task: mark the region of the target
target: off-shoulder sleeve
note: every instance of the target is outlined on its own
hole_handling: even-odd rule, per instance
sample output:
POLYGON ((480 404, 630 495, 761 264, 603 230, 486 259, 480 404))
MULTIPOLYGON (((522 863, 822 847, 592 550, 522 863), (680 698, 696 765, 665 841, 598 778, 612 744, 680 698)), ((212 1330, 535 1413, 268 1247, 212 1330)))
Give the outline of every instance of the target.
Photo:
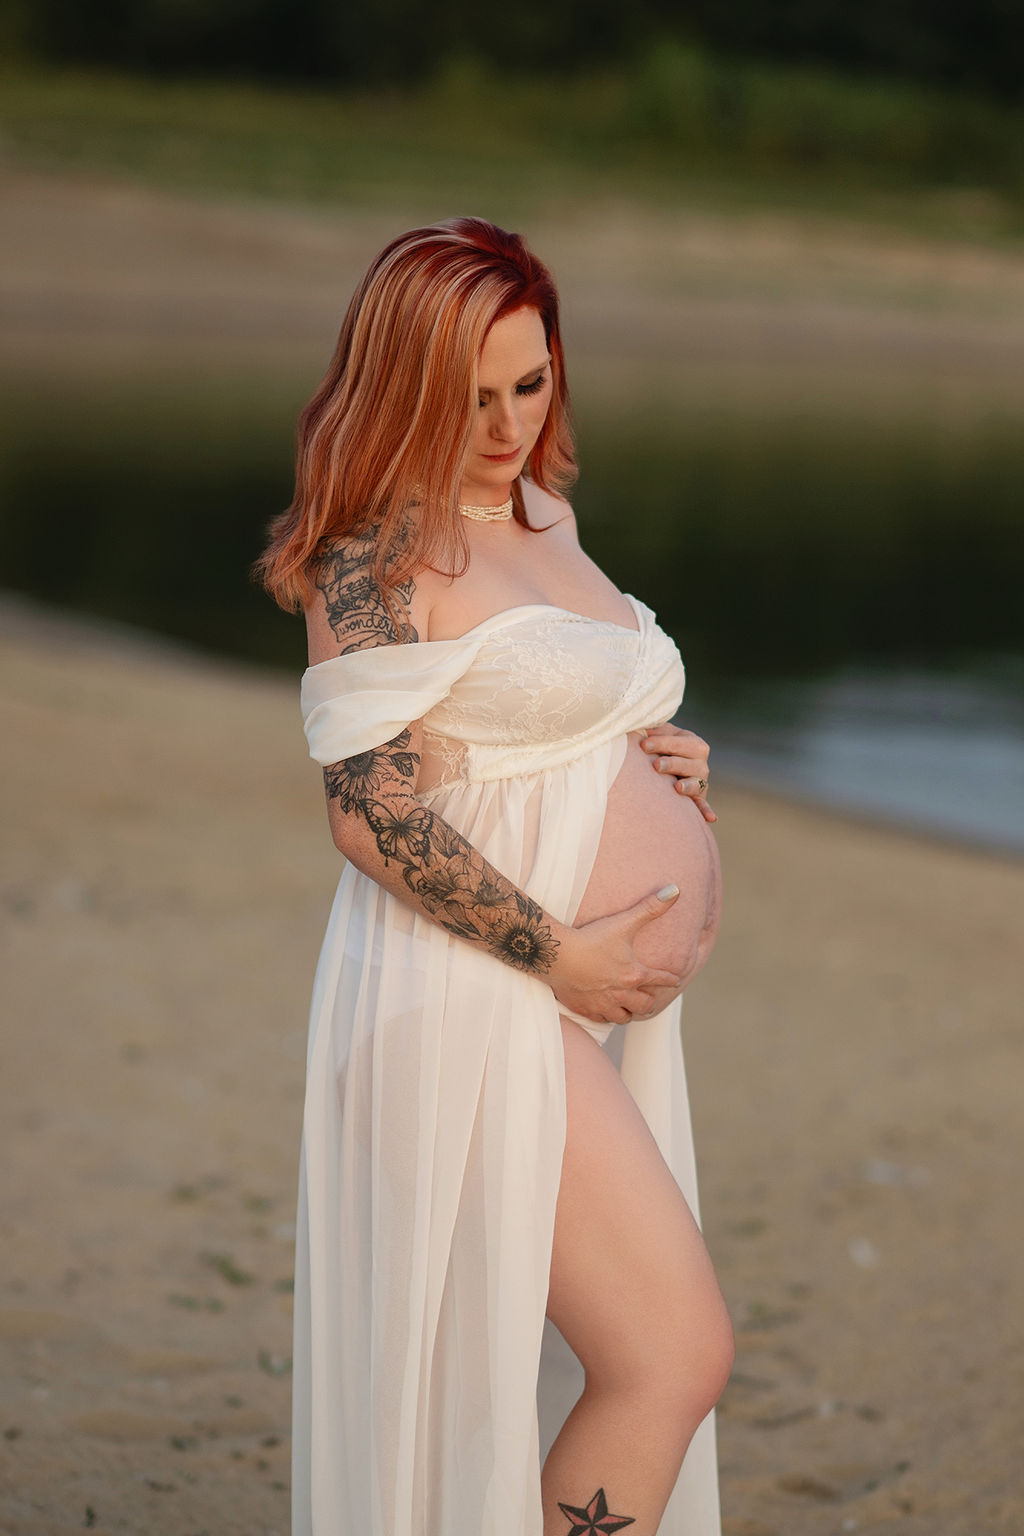
POLYGON ((455 681, 469 668, 480 642, 465 637, 453 640, 370 647, 318 663, 304 671, 301 687, 301 707, 310 756, 323 767, 390 741, 447 695, 455 681))

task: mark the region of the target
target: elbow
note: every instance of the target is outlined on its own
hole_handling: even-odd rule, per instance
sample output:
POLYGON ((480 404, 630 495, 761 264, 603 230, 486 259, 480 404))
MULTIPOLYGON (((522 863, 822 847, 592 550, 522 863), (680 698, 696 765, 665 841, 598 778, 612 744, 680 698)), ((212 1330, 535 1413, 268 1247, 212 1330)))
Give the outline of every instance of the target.
POLYGON ((347 861, 352 862, 352 856, 355 843, 355 829, 347 824, 347 818, 331 818, 331 834, 334 845, 337 850, 347 861))
POLYGON ((351 855, 356 839, 357 829, 354 815, 343 813, 335 802, 328 801, 328 821, 333 843, 338 851, 347 860, 351 861, 351 855))

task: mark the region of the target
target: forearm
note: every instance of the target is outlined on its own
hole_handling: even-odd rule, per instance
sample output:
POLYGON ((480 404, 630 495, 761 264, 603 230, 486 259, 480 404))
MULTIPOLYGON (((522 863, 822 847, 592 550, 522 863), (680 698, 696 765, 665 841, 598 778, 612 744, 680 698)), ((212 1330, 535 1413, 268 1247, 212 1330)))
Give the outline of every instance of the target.
POLYGON ((408 748, 408 732, 378 751, 325 768, 325 781, 335 841, 350 862, 391 893, 456 936, 480 946, 505 963, 538 976, 548 976, 569 931, 489 863, 458 830, 415 798, 410 788, 418 759, 408 748))

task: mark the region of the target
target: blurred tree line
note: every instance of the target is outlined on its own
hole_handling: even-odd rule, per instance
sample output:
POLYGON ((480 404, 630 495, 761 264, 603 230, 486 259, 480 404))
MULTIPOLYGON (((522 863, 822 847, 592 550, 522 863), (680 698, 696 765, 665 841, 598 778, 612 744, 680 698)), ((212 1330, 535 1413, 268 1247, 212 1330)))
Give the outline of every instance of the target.
POLYGON ((0 0, 0 37, 13 52, 53 62, 88 63, 165 74, 210 74, 373 87, 411 84, 435 74, 453 59, 474 58, 495 72, 569 73, 641 59, 653 47, 674 43, 721 53, 877 76, 897 76, 1017 103, 1024 97, 1024 0, 795 0, 629 0, 520 0, 513 6, 481 6, 468 0, 348 0, 91 0, 0 0))

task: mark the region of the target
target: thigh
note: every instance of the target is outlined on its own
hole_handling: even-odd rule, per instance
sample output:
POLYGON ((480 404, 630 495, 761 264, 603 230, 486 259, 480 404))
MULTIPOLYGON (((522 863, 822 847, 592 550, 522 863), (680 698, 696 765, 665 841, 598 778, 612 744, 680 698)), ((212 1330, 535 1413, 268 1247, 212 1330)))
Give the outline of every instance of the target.
POLYGON ((723 1325, 724 1304, 699 1228, 639 1109, 604 1050, 576 1023, 563 1017, 567 1110, 567 1133, 555 1219, 548 1314, 581 1362, 592 1385, 615 1388, 640 1379, 651 1381, 651 1370, 672 1372, 679 1360, 702 1350, 723 1325))

